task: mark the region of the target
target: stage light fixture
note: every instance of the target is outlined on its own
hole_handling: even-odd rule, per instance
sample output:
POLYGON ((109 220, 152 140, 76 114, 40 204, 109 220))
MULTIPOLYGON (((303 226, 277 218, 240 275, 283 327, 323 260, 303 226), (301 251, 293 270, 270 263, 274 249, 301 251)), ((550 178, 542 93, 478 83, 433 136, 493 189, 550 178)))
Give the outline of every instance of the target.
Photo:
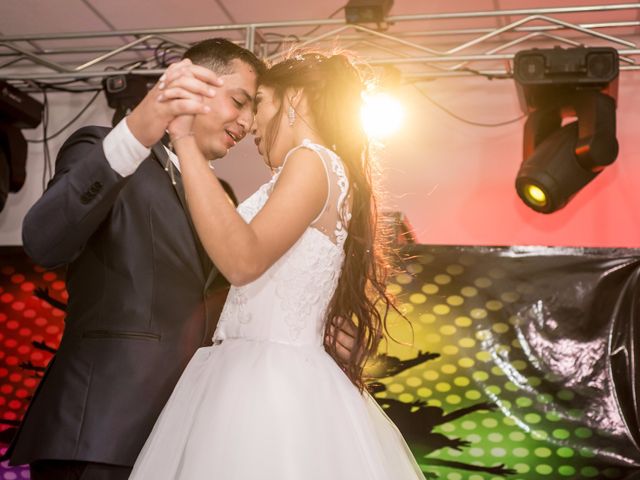
POLYGON ((393 0, 349 0, 345 8, 345 15, 347 23, 352 23, 356 24, 365 23, 373 23, 382 24, 386 22, 386 17, 393 5, 393 0))
POLYGON ((4 81, 0 81, 0 212, 4 208, 8 195, 19 191, 25 183, 26 177, 27 143, 20 129, 25 128, 35 128, 40 124, 44 107, 41 103, 4 81))
POLYGON ((158 75, 151 76, 147 76, 132 74, 123 74, 104 78, 102 83, 108 105, 115 110, 112 120, 112 126, 114 126, 136 107, 157 81, 159 77, 158 75))
POLYGON ((618 153, 618 143, 616 137, 616 110, 619 57, 615 49, 607 47, 583 47, 563 49, 557 47, 552 49, 536 49, 518 52, 514 60, 514 75, 521 105, 528 117, 525 125, 523 143, 523 160, 515 181, 517 193, 526 205, 539 213, 551 213, 564 207, 574 195, 589 183, 608 165, 614 162, 618 153))

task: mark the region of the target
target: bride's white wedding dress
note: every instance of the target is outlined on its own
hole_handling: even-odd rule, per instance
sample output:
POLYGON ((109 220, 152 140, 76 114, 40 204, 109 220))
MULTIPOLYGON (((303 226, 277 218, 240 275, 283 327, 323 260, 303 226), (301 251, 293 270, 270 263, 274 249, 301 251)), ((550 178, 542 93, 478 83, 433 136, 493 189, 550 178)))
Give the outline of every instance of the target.
MULTIPOLYGON (((343 263, 348 215, 345 201, 348 183, 341 160, 330 150, 305 140, 301 147, 316 151, 324 163, 330 191, 325 207, 319 216, 294 245, 258 279, 242 287, 232 287, 217 327, 213 346, 199 349, 189 363, 137 460, 130 479, 232 480, 411 480, 424 478, 400 433, 368 394, 361 394, 323 348, 325 314, 337 285, 343 263)), ((279 170, 271 180, 238 207, 239 213, 248 223, 265 204, 279 174, 279 170)))

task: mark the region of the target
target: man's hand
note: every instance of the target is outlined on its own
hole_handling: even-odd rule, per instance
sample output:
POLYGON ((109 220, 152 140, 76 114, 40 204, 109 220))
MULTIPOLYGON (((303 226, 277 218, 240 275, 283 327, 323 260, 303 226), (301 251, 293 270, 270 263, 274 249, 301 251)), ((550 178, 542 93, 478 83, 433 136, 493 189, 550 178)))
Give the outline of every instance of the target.
POLYGON ((147 147, 154 145, 161 139, 172 120, 179 115, 194 115, 208 112, 209 108, 203 102, 204 97, 213 97, 216 93, 216 88, 221 86, 222 82, 215 73, 204 67, 192 64, 190 60, 186 59, 169 66, 165 73, 139 104, 126 119, 128 127, 136 138, 147 147))
POLYGON ((335 338, 336 352, 341 362, 348 362, 355 344, 356 327, 351 321, 347 321, 341 317, 333 319, 328 325, 325 334, 324 344, 328 347, 333 344, 335 338))

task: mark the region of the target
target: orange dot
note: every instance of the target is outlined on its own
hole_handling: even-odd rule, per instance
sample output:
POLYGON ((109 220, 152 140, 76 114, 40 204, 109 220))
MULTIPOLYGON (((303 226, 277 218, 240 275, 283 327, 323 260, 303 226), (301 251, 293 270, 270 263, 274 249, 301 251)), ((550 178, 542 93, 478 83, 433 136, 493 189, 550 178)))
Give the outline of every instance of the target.
POLYGON ((48 323, 46 318, 42 317, 37 317, 34 323, 38 326, 40 326, 40 327, 45 325, 48 323))
POLYGON ((11 275, 15 272, 15 268, 14 268, 10 266, 6 266, 1 269, 0 268, 0 272, 7 276, 11 275))
POLYGON ((0 322, 2 322, 6 321, 8 317, 7 316, 5 313, 0 313, 0 322))
POLYGON ((17 350, 19 354, 24 355, 29 353, 30 349, 30 347, 26 345, 20 345, 17 350))
POLYGON ((8 356, 5 360, 6 364, 9 366, 16 366, 19 362, 18 358, 14 356, 8 356))
POLYGON ((39 351, 36 351, 31 354, 31 360, 34 361, 39 361, 43 359, 43 353, 39 351))
POLYGON ((9 420, 16 420, 17 418, 17 416, 15 412, 14 412, 9 411, 4 413, 4 419, 9 420))
POLYGON ((56 280, 57 276, 56 273, 52 272, 47 272, 42 275, 42 278, 46 281, 51 282, 55 280, 56 280))
POLYGON ((19 327, 19 323, 18 322, 14 320, 11 320, 6 323, 6 328, 13 330, 17 329, 19 327))
POLYGON ((0 377, 6 377, 8 374, 8 369, 4 368, 0 368, 0 377))
POLYGON ((12 302, 11 308, 12 306, 12 309, 17 311, 21 311, 25 309, 25 303, 23 302, 18 301, 13 303, 12 302))
POLYGON ((33 378, 26 378, 23 383, 25 387, 32 388, 37 384, 37 379, 33 378))
POLYGON ((21 274, 13 274, 10 279, 12 283, 17 284, 19 284, 25 281, 25 276, 21 274))
POLYGON ((35 285, 31 282, 24 282, 20 287, 22 291, 27 292, 33 292, 35 289, 35 285))
POLYGON ((40 273, 47 271, 42 267, 38 265, 34 265, 33 268, 34 271, 40 273))
POLYGON ((12 385, 7 384, 3 384, 5 385, 0 386, 0 392, 1 392, 6 395, 10 394, 12 393, 14 389, 12 385))
POLYGON ((61 281, 56 281, 52 283, 52 289, 57 290, 64 290, 65 286, 65 282, 61 281))
POLYGON ((15 348, 17 345, 17 340, 14 339, 14 338, 10 338, 5 341, 5 346, 8 348, 15 348))
POLYGON ((14 373, 9 376, 9 380, 14 383, 19 382, 22 380, 22 375, 18 373, 14 373))
POLYGON ((63 300, 68 300, 69 296, 68 292, 66 290, 64 291, 60 294, 63 300))
POLYGON ((1 396, 0 397, 0 406, 4 406, 6 404, 6 400, 5 397, 1 396))
POLYGON ((23 312, 23 316, 30 319, 33 318, 35 318, 37 314, 35 310, 31 309, 28 309, 23 312))
POLYGON ((0 296, 0 301, 2 301, 4 303, 10 303, 14 300, 14 296, 12 294, 8 293, 5 293, 0 296))
POLYGON ((32 331, 28 328, 24 327, 26 328, 21 328, 19 331, 19 335, 22 336, 28 336, 32 334, 32 331))
POLYGON ((66 314, 64 312, 58 309, 54 309, 52 312, 52 315, 55 317, 62 317, 66 314))
POLYGON ((8 405, 10 409, 16 410, 21 408, 22 404, 23 403, 18 400, 11 400, 8 405))
POLYGON ((59 332, 59 327, 55 325, 50 325, 46 327, 45 331, 49 334, 55 334, 59 332))
POLYGON ((29 392, 25 389, 18 389, 15 393, 16 397, 19 398, 23 399, 29 396, 29 392))

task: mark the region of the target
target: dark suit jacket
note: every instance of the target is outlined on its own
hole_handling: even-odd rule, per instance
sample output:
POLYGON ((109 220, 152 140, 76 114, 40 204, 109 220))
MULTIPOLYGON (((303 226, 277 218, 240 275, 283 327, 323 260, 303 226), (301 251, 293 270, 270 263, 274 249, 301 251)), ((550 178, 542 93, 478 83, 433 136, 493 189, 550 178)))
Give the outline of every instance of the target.
POLYGON ((24 248, 36 262, 46 267, 67 264, 67 287, 69 294, 65 331, 58 351, 48 368, 9 452, 12 464, 28 463, 40 459, 69 459, 123 465, 133 464, 181 373, 196 349, 209 344, 225 294, 214 288, 221 283, 213 280, 217 273, 204 253, 184 208, 184 198, 180 182, 175 188, 163 166, 167 153, 157 146, 131 177, 123 178, 111 169, 103 153, 102 141, 110 129, 99 127, 87 127, 79 130, 66 141, 57 158, 55 175, 42 198, 29 211, 23 225, 24 248), (218 301, 207 303, 208 296, 218 301))

